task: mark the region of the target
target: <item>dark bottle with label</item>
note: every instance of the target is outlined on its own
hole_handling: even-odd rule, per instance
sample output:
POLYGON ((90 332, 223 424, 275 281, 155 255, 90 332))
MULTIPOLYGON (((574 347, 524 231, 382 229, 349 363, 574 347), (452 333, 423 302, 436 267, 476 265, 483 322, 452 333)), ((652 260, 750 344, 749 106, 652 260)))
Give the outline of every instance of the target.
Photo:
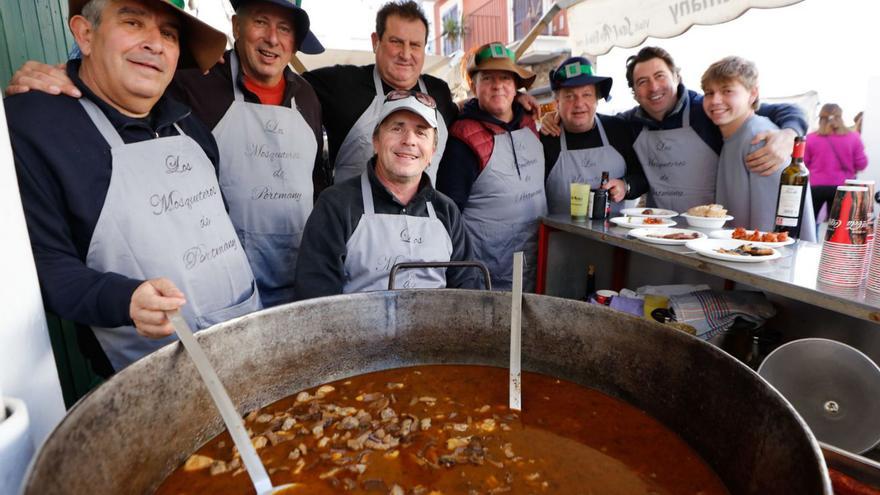
POLYGON ((602 188, 609 182, 609 172, 603 170, 600 184, 594 193, 592 210, 590 213, 590 219, 607 219, 610 214, 610 203, 608 195, 608 191, 602 188))
POLYGON ((805 167, 803 159, 805 146, 805 139, 801 136, 796 136, 794 144, 791 163, 782 171, 778 196, 775 224, 775 232, 787 232, 792 237, 799 237, 801 226, 801 222, 807 190, 809 186, 809 170, 805 167))
POLYGON ((589 302, 591 297, 595 292, 595 265, 590 264, 587 268, 586 285, 585 295, 582 300, 589 302))

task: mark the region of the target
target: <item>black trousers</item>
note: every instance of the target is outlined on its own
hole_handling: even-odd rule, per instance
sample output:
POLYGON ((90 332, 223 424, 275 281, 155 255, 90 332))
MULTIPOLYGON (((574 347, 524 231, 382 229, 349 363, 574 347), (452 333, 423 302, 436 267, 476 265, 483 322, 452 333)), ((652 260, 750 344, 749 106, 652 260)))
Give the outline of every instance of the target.
POLYGON ((813 202, 814 214, 817 218, 817 224, 818 222, 818 215, 823 204, 828 203, 828 213, 830 213, 837 186, 811 186, 812 202, 813 202))

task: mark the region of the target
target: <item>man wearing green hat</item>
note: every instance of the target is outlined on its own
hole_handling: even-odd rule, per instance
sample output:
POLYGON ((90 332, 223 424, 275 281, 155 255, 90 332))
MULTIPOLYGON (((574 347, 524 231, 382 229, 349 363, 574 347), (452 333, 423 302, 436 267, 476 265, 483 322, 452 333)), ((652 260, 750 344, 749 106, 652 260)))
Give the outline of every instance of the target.
POLYGON ((37 269, 46 308, 66 319, 90 326, 115 371, 173 340, 173 329, 165 312, 179 309, 192 326, 202 328, 261 308, 250 267, 225 208, 217 179, 218 152, 209 130, 183 105, 163 95, 178 65, 206 70, 217 61, 225 48, 225 36, 182 10, 180 0, 69 0, 69 26, 84 56, 67 64, 66 73, 83 97, 78 99, 34 92, 8 97, 5 103, 18 180, 37 269))
POLYGON ((633 149, 633 139, 628 123, 619 118, 596 113, 599 98, 608 100, 612 84, 612 78, 594 75, 592 65, 588 59, 581 57, 572 57, 565 60, 555 69, 550 71, 549 77, 562 127, 560 136, 541 135, 541 141, 543 146, 546 166, 546 192, 550 214, 570 213, 570 183, 589 183, 592 188, 599 188, 602 172, 608 172, 612 213, 617 213, 621 208, 620 201, 626 197, 630 199, 635 198, 647 191, 647 183, 640 163, 633 149))

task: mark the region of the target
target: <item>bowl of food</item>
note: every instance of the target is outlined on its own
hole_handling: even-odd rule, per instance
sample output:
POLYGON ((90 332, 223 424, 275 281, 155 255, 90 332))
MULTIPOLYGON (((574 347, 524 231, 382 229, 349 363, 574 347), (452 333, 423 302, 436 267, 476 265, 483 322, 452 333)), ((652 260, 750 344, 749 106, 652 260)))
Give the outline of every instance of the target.
POLYGON ((727 211, 722 205, 716 204, 694 206, 696 207, 688 208, 687 212, 680 215, 685 218, 691 227, 711 229, 720 229, 728 221, 733 220, 733 216, 727 215, 727 211))

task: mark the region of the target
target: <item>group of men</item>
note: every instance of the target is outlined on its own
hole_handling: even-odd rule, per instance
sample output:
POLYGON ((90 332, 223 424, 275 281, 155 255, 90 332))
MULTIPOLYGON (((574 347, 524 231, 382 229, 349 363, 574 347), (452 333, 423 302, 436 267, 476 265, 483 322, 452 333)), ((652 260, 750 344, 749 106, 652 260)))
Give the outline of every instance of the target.
MULTIPOLYGON (((178 309, 198 329, 265 307, 305 298, 385 288, 389 269, 399 261, 460 261, 505 256, 524 243, 504 242, 507 230, 491 227, 496 214, 506 229, 518 212, 509 205, 489 202, 493 191, 470 189, 466 197, 446 196, 434 188, 451 127, 460 114, 444 81, 422 74, 428 31, 427 20, 416 2, 390 2, 379 10, 372 39, 376 63, 365 66, 333 66, 296 75, 287 65, 294 52, 319 53, 324 49, 311 32, 308 14, 289 0, 233 0, 233 50, 225 51, 225 36, 184 11, 182 0, 69 0, 69 25, 83 56, 58 69, 29 61, 14 77, 5 105, 25 213, 46 307, 60 316, 91 327, 115 371, 174 339, 166 312, 178 309), (322 126, 327 134, 333 178, 322 165, 322 126)), ((676 208, 679 198, 713 200, 703 175, 716 165, 722 137, 696 102, 701 96, 684 88, 670 56, 643 50, 627 65, 627 79, 640 106, 618 118, 595 115, 596 101, 608 95, 611 79, 595 76, 587 59, 569 59, 550 75, 564 129, 561 137, 531 138, 510 128, 511 146, 498 146, 482 162, 508 166, 502 153, 535 152, 534 163, 545 162, 548 194, 584 163, 613 164, 614 178, 607 186, 614 201, 647 193, 656 206, 676 208)), ((756 174, 778 168, 791 149, 792 134, 806 131, 806 121, 789 106, 776 106, 770 110, 778 125, 795 129, 758 136, 769 143, 749 158, 756 174)), ((478 287, 479 281, 471 270, 438 268, 404 272, 402 287, 478 287)), ((485 98, 494 98, 504 83, 487 79, 518 68, 490 64, 513 56, 491 45, 484 65, 473 68, 486 81, 485 98)), ((531 110, 535 100, 517 95, 517 108, 531 110)), ((516 165, 517 181, 531 180, 516 165)), ((452 129, 460 141, 468 126, 452 129)), ((598 170, 583 171, 592 183, 598 170)))

